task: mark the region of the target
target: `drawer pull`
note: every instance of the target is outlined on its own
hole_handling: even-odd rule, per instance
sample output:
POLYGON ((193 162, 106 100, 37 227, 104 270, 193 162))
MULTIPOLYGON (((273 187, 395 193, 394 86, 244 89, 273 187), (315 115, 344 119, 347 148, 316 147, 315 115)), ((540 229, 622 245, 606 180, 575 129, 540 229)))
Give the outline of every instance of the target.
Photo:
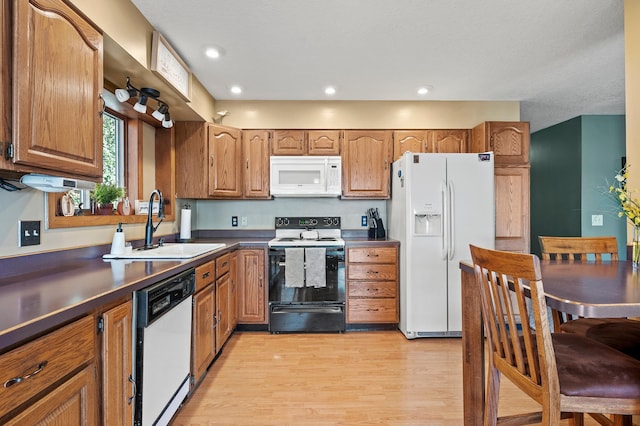
POLYGON ((204 278, 208 278, 210 274, 210 272, 207 272, 203 274, 202 275, 203 280, 204 278))
POLYGON ((226 267, 228 263, 227 261, 226 261, 222 263, 221 267, 226 267))
POLYGON ((380 310, 377 308, 368 308, 367 311, 372 312, 376 312, 380 310))
POLYGON ((38 366, 37 369, 32 372, 21 377, 17 377, 7 380, 4 384, 4 388, 9 388, 9 387, 19 383, 32 377, 38 374, 45 368, 48 363, 48 361, 44 360, 46 361, 42 361, 38 366))
POLYGON ((372 274, 377 274, 375 275, 379 274, 379 271, 367 271, 367 273, 372 274))
POLYGON ((379 257, 379 254, 377 253, 369 253, 368 252, 367 257, 379 257))

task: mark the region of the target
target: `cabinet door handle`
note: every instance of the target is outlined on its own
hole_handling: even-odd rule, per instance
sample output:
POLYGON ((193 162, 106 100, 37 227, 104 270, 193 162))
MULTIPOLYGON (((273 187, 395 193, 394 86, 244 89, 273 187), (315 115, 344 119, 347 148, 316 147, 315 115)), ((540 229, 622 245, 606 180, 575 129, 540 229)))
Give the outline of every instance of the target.
POLYGON ((9 388, 9 387, 19 383, 32 377, 38 374, 45 368, 48 363, 49 362, 45 360, 40 363, 34 371, 30 373, 23 376, 17 377, 7 380, 4 384, 4 388, 9 388))
POLYGON ((203 280, 205 278, 208 278, 210 274, 210 272, 205 272, 207 273, 203 273, 202 276, 203 280))
POLYGON ((128 378, 128 380, 132 385, 132 396, 128 397, 127 400, 127 404, 130 405, 134 399, 137 391, 136 383, 131 374, 128 378))
POLYGON ((213 316, 213 324, 212 328, 214 329, 218 327, 217 326, 219 322, 218 318, 217 317, 215 313, 213 316))

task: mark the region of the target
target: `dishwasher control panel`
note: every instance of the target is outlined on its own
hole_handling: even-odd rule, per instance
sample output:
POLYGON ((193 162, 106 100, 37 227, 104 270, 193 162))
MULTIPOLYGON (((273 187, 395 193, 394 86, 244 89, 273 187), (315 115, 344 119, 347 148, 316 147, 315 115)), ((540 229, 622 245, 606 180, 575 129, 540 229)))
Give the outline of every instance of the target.
POLYGON ((137 292, 136 291, 137 327, 145 327, 171 309, 185 299, 194 293, 195 287, 195 273, 193 268, 137 292))

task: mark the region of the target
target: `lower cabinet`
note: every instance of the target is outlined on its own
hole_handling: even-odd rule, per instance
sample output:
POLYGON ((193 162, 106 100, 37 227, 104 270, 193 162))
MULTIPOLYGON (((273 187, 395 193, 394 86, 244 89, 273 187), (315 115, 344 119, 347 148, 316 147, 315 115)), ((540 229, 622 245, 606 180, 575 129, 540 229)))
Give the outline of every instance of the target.
POLYGON ((0 406, 0 424, 41 424, 88 425, 99 424, 97 409, 98 405, 96 360, 95 356, 97 328, 95 318, 90 315, 7 352, 0 356, 0 406))
POLYGON ((237 295, 238 323, 249 324, 265 324, 267 321, 266 297, 267 287, 265 283, 265 260, 266 254, 264 249, 242 249, 237 251, 237 295))
POLYGON ((104 425, 127 425, 132 424, 135 392, 135 384, 133 380, 132 325, 132 301, 128 301, 103 313, 102 366, 102 417, 104 425))
POLYGON ((196 268, 196 292, 193 299, 192 341, 192 373, 194 387, 204 376, 210 364, 234 330, 236 323, 236 303, 235 278, 236 270, 235 266, 236 252, 230 252, 222 255, 214 260, 201 265, 196 268))
MULTIPOLYGON (((17 416, 2 424, 8 425, 37 425, 41 426, 54 425, 76 426, 98 424, 96 415, 98 403, 97 399, 96 370, 95 365, 91 364, 60 385, 56 389, 34 403, 17 416)), ((131 424, 131 419, 129 422, 123 424, 131 424)))
POLYGON ((235 309, 236 300, 234 288, 234 279, 235 270, 233 262, 234 253, 228 253, 216 259, 216 288, 215 292, 216 302, 216 314, 217 324, 215 328, 216 342, 216 353, 220 351, 225 343, 232 333, 235 327, 235 309))
POLYGON ((376 246, 366 247, 351 247, 347 249, 347 323, 397 323, 399 319, 398 296, 398 251, 396 246, 382 246, 378 244, 376 246))
POLYGON ((193 298, 192 343, 192 357, 191 370, 194 384, 198 383, 204 375, 208 367, 213 360, 216 352, 215 335, 216 320, 215 316, 216 308, 216 287, 214 282, 215 278, 215 261, 210 261, 196 268, 196 292, 193 298))

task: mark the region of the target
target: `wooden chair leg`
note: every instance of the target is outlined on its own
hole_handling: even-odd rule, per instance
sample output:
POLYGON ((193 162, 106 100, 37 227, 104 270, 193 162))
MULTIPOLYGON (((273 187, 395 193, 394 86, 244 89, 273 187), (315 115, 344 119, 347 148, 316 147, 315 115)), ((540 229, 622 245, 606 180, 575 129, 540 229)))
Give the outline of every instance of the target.
POLYGON ((584 426, 584 414, 582 413, 573 413, 569 420, 568 424, 571 426, 584 426))
POLYGON ((617 415, 612 415, 613 425, 616 426, 631 426, 633 425, 632 420, 632 416, 630 415, 619 415, 615 414, 617 415))
POLYGON ((491 365, 490 362, 487 378, 487 389, 485 397, 485 413, 484 426, 496 426, 497 424, 500 381, 501 374, 499 370, 491 365))

